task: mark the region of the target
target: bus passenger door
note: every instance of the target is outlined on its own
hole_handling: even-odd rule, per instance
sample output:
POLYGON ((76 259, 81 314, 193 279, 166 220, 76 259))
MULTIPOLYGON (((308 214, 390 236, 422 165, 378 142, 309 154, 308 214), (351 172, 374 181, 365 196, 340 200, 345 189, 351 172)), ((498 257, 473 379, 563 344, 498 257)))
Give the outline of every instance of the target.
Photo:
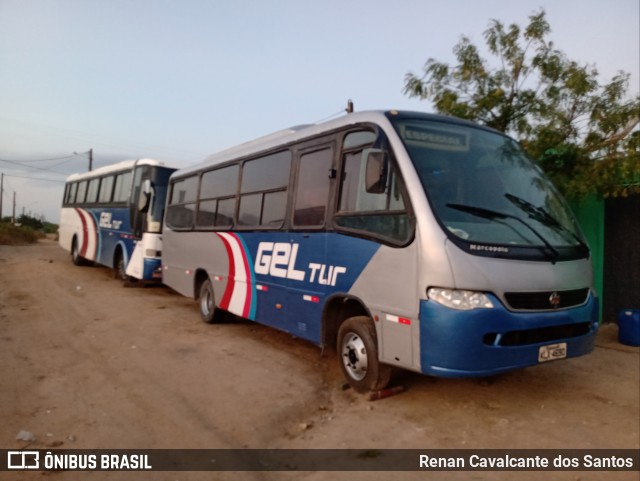
POLYGON ((326 223, 328 218, 330 193, 335 175, 334 142, 325 140, 320 142, 316 141, 311 145, 299 150, 294 192, 291 224, 293 229, 289 234, 289 240, 295 253, 294 274, 288 277, 290 314, 289 325, 291 332, 300 337, 319 343, 321 334, 321 323, 322 307, 331 290, 331 275, 327 261, 327 242, 326 223))

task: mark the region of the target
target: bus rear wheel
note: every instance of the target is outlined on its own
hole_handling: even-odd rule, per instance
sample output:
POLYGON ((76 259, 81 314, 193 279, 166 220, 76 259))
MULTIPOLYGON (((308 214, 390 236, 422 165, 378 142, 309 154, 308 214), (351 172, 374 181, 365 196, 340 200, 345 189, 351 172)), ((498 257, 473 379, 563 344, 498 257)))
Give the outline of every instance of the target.
POLYGON ((214 323, 220 323, 222 318, 215 305, 215 300, 213 288, 211 281, 208 277, 202 284, 199 292, 199 296, 198 300, 200 309, 200 315, 203 322, 211 324, 214 323))
POLYGON ((353 389, 359 392, 374 391, 384 389, 389 383, 392 370, 390 366, 380 363, 378 359, 377 338, 375 328, 371 319, 366 316, 358 316, 347 319, 340 327, 338 333, 338 353, 341 369, 346 379, 353 389))
POLYGON ((74 237, 72 243, 71 253, 72 261, 74 265, 79 266, 85 265, 85 260, 80 254, 77 238, 74 237))

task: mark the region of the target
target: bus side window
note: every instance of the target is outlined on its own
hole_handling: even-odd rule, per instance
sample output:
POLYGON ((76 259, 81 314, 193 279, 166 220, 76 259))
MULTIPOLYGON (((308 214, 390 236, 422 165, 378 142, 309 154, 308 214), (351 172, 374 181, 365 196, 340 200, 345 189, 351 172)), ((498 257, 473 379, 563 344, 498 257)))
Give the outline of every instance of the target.
POLYGON ((361 231, 372 234, 376 237, 388 238, 392 243, 402 243, 408 241, 411 233, 409 220, 395 169, 386 151, 384 155, 386 164, 382 170, 385 177, 381 179, 382 187, 374 192, 367 192, 366 182, 367 158, 370 153, 379 151, 378 145, 374 146, 375 135, 371 132, 368 138, 364 136, 362 131, 348 134, 343 143, 343 149, 341 187, 339 197, 338 211, 335 217, 335 224, 348 230, 361 231), (354 141, 368 139, 367 145, 354 141))
POLYGON ((78 184, 78 188, 75 200, 76 205, 77 204, 82 204, 85 202, 85 198, 87 189, 87 185, 88 183, 85 179, 78 184))
POLYGON ((86 199, 86 203, 96 203, 97 199, 100 181, 100 178, 94 178, 89 181, 88 189, 86 199))
POLYGON ((262 227, 280 228, 284 221, 287 199, 287 188, 289 183, 291 159, 291 152, 287 150, 245 162, 242 171, 242 177, 240 193, 240 203, 238 217, 238 225, 247 227, 264 226, 262 227))
POLYGON ((126 172, 117 175, 115 181, 114 194, 113 198, 113 202, 120 203, 126 203, 129 198, 131 185, 131 179, 132 175, 131 172, 126 172))
POLYGON ((101 203, 106 204, 111 202, 114 182, 114 176, 113 175, 102 178, 100 188, 98 202, 101 203))
POLYGON ((201 178, 200 197, 196 221, 196 225, 200 228, 214 228, 229 227, 233 225, 233 220, 235 211, 237 187, 239 172, 239 165, 236 164, 210 171, 204 173, 201 178))
POLYGON ((198 176, 194 175, 177 181, 172 184, 171 196, 167 212, 167 222, 170 227, 178 229, 190 229, 193 227, 198 187, 198 176))
POLYGON ((67 185, 67 195, 65 199, 65 204, 73 204, 75 201, 78 184, 79 183, 75 182, 67 185))

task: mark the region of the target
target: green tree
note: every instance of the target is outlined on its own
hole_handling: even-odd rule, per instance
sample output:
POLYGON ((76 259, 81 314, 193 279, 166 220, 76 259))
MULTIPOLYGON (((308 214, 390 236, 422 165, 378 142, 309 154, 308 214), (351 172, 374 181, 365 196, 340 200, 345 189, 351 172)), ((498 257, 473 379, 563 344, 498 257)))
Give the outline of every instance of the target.
POLYGON ((403 93, 432 102, 438 112, 475 121, 517 137, 531 157, 537 160, 562 191, 569 197, 580 197, 593 193, 616 196, 640 192, 640 135, 636 128, 640 121, 640 97, 630 98, 628 91, 630 75, 621 71, 607 83, 601 84, 597 68, 568 59, 548 38, 551 30, 543 10, 530 15, 528 25, 523 28, 515 24, 507 26, 497 20, 492 20, 483 35, 489 52, 496 60, 492 63, 481 57, 478 48, 464 35, 453 50, 457 64, 452 66, 431 58, 425 63, 421 74, 407 73, 403 93))
POLYGON ((33 228, 31 229, 38 230, 43 229, 44 225, 41 220, 34 217, 28 215, 22 214, 17 220, 18 224, 23 226, 33 228))

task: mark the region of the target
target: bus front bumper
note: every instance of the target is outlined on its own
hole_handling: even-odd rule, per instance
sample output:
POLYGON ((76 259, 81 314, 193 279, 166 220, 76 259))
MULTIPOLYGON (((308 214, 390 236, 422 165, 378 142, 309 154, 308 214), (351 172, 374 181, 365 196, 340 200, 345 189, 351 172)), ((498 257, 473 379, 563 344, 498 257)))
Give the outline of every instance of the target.
POLYGON ((592 352, 598 327, 598 301, 590 294, 587 302, 581 306, 554 311, 528 312, 514 312, 507 310, 495 296, 489 295, 495 308, 461 311, 448 308, 433 301, 420 300, 420 348, 421 372, 440 377, 479 377, 495 375, 503 372, 535 365, 552 359, 577 357, 592 352))
POLYGON ((145 258, 144 261, 143 276, 143 280, 152 281, 162 281, 162 268, 161 259, 157 258, 145 258))

